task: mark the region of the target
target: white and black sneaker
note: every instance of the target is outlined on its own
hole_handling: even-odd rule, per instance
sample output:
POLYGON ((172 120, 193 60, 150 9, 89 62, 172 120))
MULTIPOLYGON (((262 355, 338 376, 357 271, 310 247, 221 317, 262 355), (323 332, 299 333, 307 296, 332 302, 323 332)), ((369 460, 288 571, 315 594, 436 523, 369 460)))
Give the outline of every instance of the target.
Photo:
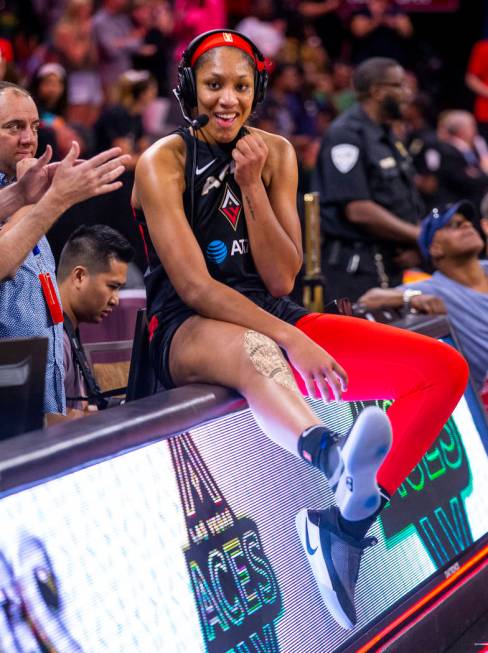
POLYGON ((381 409, 375 406, 369 406, 362 411, 354 424, 346 441, 340 452, 341 459, 340 474, 336 487, 332 487, 335 493, 335 498, 341 514, 346 520, 355 521, 365 519, 374 513, 380 507, 381 499, 381 494, 376 481, 377 472, 389 451, 392 443, 392 431, 389 419, 381 409))
POLYGON ((339 511, 337 507, 333 506, 325 510, 317 511, 302 509, 296 517, 296 525, 298 533, 324 602, 333 618, 345 629, 352 629, 358 621, 354 604, 354 597, 361 558, 365 549, 377 543, 376 538, 372 537, 357 540, 344 532, 341 528, 338 521, 339 511))

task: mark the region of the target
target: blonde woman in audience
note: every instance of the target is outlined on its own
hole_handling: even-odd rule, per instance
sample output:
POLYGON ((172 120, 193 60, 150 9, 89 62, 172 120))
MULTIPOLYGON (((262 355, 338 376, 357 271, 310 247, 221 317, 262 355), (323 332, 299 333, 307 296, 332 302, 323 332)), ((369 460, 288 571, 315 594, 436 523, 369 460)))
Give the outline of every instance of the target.
POLYGON ((61 61, 67 72, 68 99, 67 114, 69 120, 87 126, 92 126, 98 116, 104 99, 100 76, 97 70, 98 60, 97 49, 92 30, 92 17, 93 5, 92 0, 68 0, 63 14, 53 30, 53 38, 54 46, 61 57, 61 61))

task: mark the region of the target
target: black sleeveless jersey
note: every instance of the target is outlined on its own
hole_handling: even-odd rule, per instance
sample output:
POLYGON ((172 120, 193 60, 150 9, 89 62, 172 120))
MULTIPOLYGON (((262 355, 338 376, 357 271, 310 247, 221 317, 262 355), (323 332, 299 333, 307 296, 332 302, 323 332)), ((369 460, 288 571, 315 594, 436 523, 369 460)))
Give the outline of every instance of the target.
MULTIPOLYGON (((249 250, 248 236, 240 188, 234 178, 234 164, 231 154, 235 141, 225 146, 211 145, 192 136, 188 128, 177 130, 185 142, 187 150, 185 170, 185 189, 183 197, 185 213, 205 258, 210 275, 217 280, 242 292, 267 291, 257 272, 249 250)), ((146 241, 149 265, 145 278, 148 300, 148 316, 163 311, 171 311, 173 301, 177 296, 146 233, 146 241)), ((146 232, 145 222, 138 211, 138 219, 146 232)))
MULTIPOLYGON (((188 128, 183 128, 176 131, 186 143, 185 188, 183 199, 185 213, 205 259, 209 273, 215 279, 252 298, 261 305, 266 304, 268 298, 272 300, 255 267, 249 247, 248 235, 240 187, 234 177, 235 166, 231 153, 242 133, 231 143, 223 145, 211 145, 192 136, 188 128)), ((148 317, 158 314, 163 316, 163 320, 178 319, 178 314, 187 314, 189 310, 176 293, 152 245, 142 211, 137 211, 136 216, 143 231, 149 263, 145 277, 148 317)), ((295 305, 299 314, 306 314, 306 310, 295 305)))

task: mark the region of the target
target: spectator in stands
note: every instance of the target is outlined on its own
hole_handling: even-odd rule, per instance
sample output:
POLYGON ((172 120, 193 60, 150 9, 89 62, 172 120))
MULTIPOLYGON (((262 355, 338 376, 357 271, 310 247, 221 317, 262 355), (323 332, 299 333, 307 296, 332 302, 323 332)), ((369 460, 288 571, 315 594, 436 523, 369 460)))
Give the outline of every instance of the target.
MULTIPOLYGON (((301 69, 298 65, 291 63, 283 63, 276 66, 271 75, 270 82, 270 89, 262 106, 256 113, 256 126, 262 129, 270 129, 289 139, 295 147, 300 167, 300 181, 299 192, 307 192, 309 188, 311 171, 315 163, 320 141, 319 121, 321 117, 319 113, 320 105, 307 91, 301 69)), ((327 107, 323 105, 324 115, 327 107)))
POLYGON ((439 117, 437 132, 439 141, 438 148, 439 155, 437 169, 433 169, 437 176, 439 185, 437 201, 441 204, 457 201, 462 198, 470 199, 479 211, 480 201, 488 190, 488 147, 486 141, 478 134, 476 122, 473 116, 470 112, 459 110, 445 112, 439 117))
POLYGON ((6 39, 0 37, 0 80, 7 81, 14 83, 18 83, 19 77, 18 71, 16 69, 14 63, 13 51, 12 44, 6 39))
POLYGON ((66 78, 66 73, 63 67, 56 63, 46 63, 36 73, 31 83, 30 91, 34 101, 37 105, 42 126, 51 129, 54 133, 56 145, 56 152, 61 157, 66 155, 70 148, 73 140, 77 140, 80 145, 81 152, 84 153, 86 149, 86 144, 78 131, 73 128, 66 120, 67 93, 66 78))
POLYGON ((132 55, 136 53, 154 53, 154 46, 144 46, 145 28, 134 26, 127 12, 128 0, 103 0, 102 6, 93 17, 93 31, 99 54, 101 77, 107 99, 111 100, 112 87, 118 80, 120 75, 132 67, 132 55))
POLYGON ((167 0, 155 2, 151 0, 134 0, 131 13, 131 17, 135 25, 145 29, 144 44, 155 49, 152 53, 146 52, 133 54, 133 69, 140 71, 148 71, 156 81, 157 87, 157 97, 148 105, 143 114, 144 127, 151 139, 155 140, 173 129, 171 111, 174 99, 171 90, 172 81, 169 66, 173 66, 174 34, 174 18, 171 4, 167 0))
POLYGON ((62 251, 58 267, 57 278, 64 317, 63 345, 64 349, 64 384, 67 408, 87 409, 87 400, 79 397, 90 398, 90 403, 96 405, 100 397, 97 393, 97 386, 82 346, 78 329, 80 322, 100 323, 113 309, 118 303, 119 290, 126 283, 128 266, 133 256, 133 250, 130 244, 119 232, 105 225, 94 225, 90 227, 81 226, 73 232, 62 251))
POLYGON ((467 69, 465 80, 467 85, 475 95, 474 115, 478 123, 479 131, 484 138, 488 141, 488 39, 484 39, 474 44, 470 57, 467 69))
POLYGON ((394 286, 401 282, 403 269, 419 262, 417 250, 418 223, 423 213, 423 206, 415 187, 410 159, 402 143, 392 133, 391 124, 400 119, 407 97, 404 88, 404 71, 393 59, 374 58, 362 63, 354 72, 354 85, 360 102, 339 116, 325 134, 317 162, 314 187, 321 195, 321 220, 324 237, 322 263, 326 281, 326 296, 328 301, 338 297, 348 297, 354 301, 369 288, 379 285, 383 287, 394 286))
POLYGON ((440 204, 438 196, 439 184, 437 173, 440 161, 439 142, 435 126, 435 120, 432 113, 430 99, 426 94, 419 92, 410 101, 404 111, 405 143, 411 157, 415 171, 415 182, 427 210, 431 209, 440 204))
POLYGON ((332 98, 334 91, 334 86, 332 74, 318 66, 314 61, 307 61, 303 63, 303 75, 305 88, 317 104, 319 108, 326 108, 333 113, 335 118, 337 114, 332 103, 332 98))
POLYGON ((135 0, 132 9, 131 16, 135 26, 145 29, 144 44, 154 48, 152 54, 148 48, 141 54, 136 52, 133 56, 134 69, 149 71, 157 82, 158 90, 157 97, 167 97, 171 94, 169 66, 173 64, 172 53, 174 46, 173 30, 174 26, 174 18, 170 3, 160 1, 155 4, 146 0, 135 0))
POLYGON ((430 279, 387 290, 376 288, 370 290, 359 299, 359 303, 372 310, 384 307, 397 308, 408 306, 419 312, 431 314, 447 313, 459 339, 470 368, 475 385, 480 390, 488 370, 488 259, 479 260, 480 253, 486 255, 484 242, 480 234, 476 209, 469 201, 461 201, 439 211, 433 210, 422 222, 419 242, 422 253, 433 265, 436 271, 430 279))
POLYGON ((215 29, 220 29, 227 26, 227 13, 225 0, 175 0, 173 7, 173 12, 175 21, 174 26, 174 34, 176 41, 174 55, 176 61, 180 60, 182 54, 186 47, 200 32, 215 29))
POLYGON ((354 91, 352 82, 353 68, 350 64, 344 61, 337 61, 333 64, 332 71, 333 91, 331 96, 331 100, 337 112, 340 113, 350 108, 356 101, 356 97, 354 91))
POLYGON ((305 33, 310 27, 321 40, 323 46, 331 58, 336 59, 340 57, 342 53, 345 34, 344 24, 338 12, 341 5, 341 0, 299 0, 296 4, 296 11, 305 23, 304 27, 305 33))
POLYGON ((53 30, 53 44, 61 58, 61 63, 67 72, 67 117, 70 122, 79 123, 91 128, 97 118, 104 99, 98 66, 98 54, 92 27, 92 16, 93 4, 92 0, 68 0, 63 13, 53 30))
MULTIPOLYGON (((76 166, 79 150, 75 141, 64 160, 54 168, 48 168, 50 150, 36 163, 38 111, 30 95, 23 88, 0 81, 0 186, 6 186, 26 174, 29 168, 33 166, 37 187, 30 189, 29 201, 39 200, 33 207, 25 207, 1 223, 0 235, 0 258, 5 278, 0 284, 0 338, 43 336, 48 338, 48 355, 46 373, 44 410, 46 414, 65 413, 65 399, 63 385, 62 316, 54 275, 54 260, 47 240, 44 236, 48 229, 67 208, 87 198, 116 190, 121 184, 116 180, 123 171, 129 157, 120 155, 120 149, 110 150, 76 166)), ((29 180, 34 184, 31 170, 29 180)))
POLYGON ((308 143, 311 138, 318 136, 316 117, 317 113, 317 106, 315 102, 302 95, 303 83, 303 76, 298 65, 290 63, 286 63, 277 65, 271 74, 268 94, 258 115, 264 118, 271 119, 278 133, 292 140, 298 150, 308 143))
POLYGON ((156 81, 148 71, 141 71, 129 70, 120 76, 116 89, 116 102, 103 111, 95 127, 97 150, 102 151, 108 147, 117 146, 121 148, 123 152, 132 155, 131 167, 135 167, 138 157, 150 144, 149 138, 145 134, 142 115, 144 110, 154 99, 157 93, 156 81))
POLYGON ((481 221, 480 219, 481 228, 485 236, 485 240, 487 241, 487 245, 485 253, 485 257, 488 258, 488 192, 483 198, 480 204, 480 209, 481 221))
MULTIPOLYGON (((334 112, 331 99, 334 91, 334 86, 333 77, 331 72, 330 61, 326 51, 318 42, 316 37, 310 37, 297 49, 294 54, 292 50, 288 51, 284 50, 282 58, 283 62, 294 63, 298 66, 302 79, 300 86, 300 90, 302 98, 302 102, 306 103, 312 99, 317 105, 319 109, 323 109, 330 112, 334 112)), ((322 130, 319 130, 319 134, 322 134, 322 130)), ((312 111, 316 111, 315 106, 312 111)))
POLYGON ((409 46, 413 33, 413 27, 408 15, 390 0, 366 0, 365 6, 355 13, 351 20, 350 29, 354 38, 352 44, 352 62, 358 64, 369 58, 381 56, 395 59, 403 66, 409 66, 409 46))
POLYGON ((238 23, 236 30, 242 33, 252 40, 260 49, 264 56, 273 59, 277 56, 285 40, 286 23, 281 17, 277 17, 273 0, 253 0, 250 10, 250 14, 238 23))

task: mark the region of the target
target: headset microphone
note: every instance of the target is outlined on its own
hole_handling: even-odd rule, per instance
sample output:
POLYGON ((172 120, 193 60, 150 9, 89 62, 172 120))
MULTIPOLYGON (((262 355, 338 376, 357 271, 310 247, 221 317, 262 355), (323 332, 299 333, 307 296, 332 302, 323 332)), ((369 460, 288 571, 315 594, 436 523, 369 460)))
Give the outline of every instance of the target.
POLYGON ((204 127, 208 123, 209 119, 208 115, 204 114, 198 115, 195 119, 191 119, 185 110, 184 105, 182 101, 181 93, 179 87, 173 89, 173 93, 176 98, 180 108, 182 115, 185 120, 194 130, 198 130, 204 127))
POLYGON ((196 119, 190 121, 190 125, 194 128, 192 129, 198 130, 204 127, 209 121, 209 116, 205 114, 199 114, 196 119))
POLYGON ((190 213, 190 225, 193 230, 194 216, 195 188, 195 183, 197 160, 198 139, 195 133, 206 125, 209 121, 209 116, 205 114, 199 114, 195 119, 191 120, 184 111, 180 98, 177 92, 174 92, 177 98, 182 112, 185 119, 194 130, 194 137, 192 161, 192 169, 190 187, 191 206, 190 213))

